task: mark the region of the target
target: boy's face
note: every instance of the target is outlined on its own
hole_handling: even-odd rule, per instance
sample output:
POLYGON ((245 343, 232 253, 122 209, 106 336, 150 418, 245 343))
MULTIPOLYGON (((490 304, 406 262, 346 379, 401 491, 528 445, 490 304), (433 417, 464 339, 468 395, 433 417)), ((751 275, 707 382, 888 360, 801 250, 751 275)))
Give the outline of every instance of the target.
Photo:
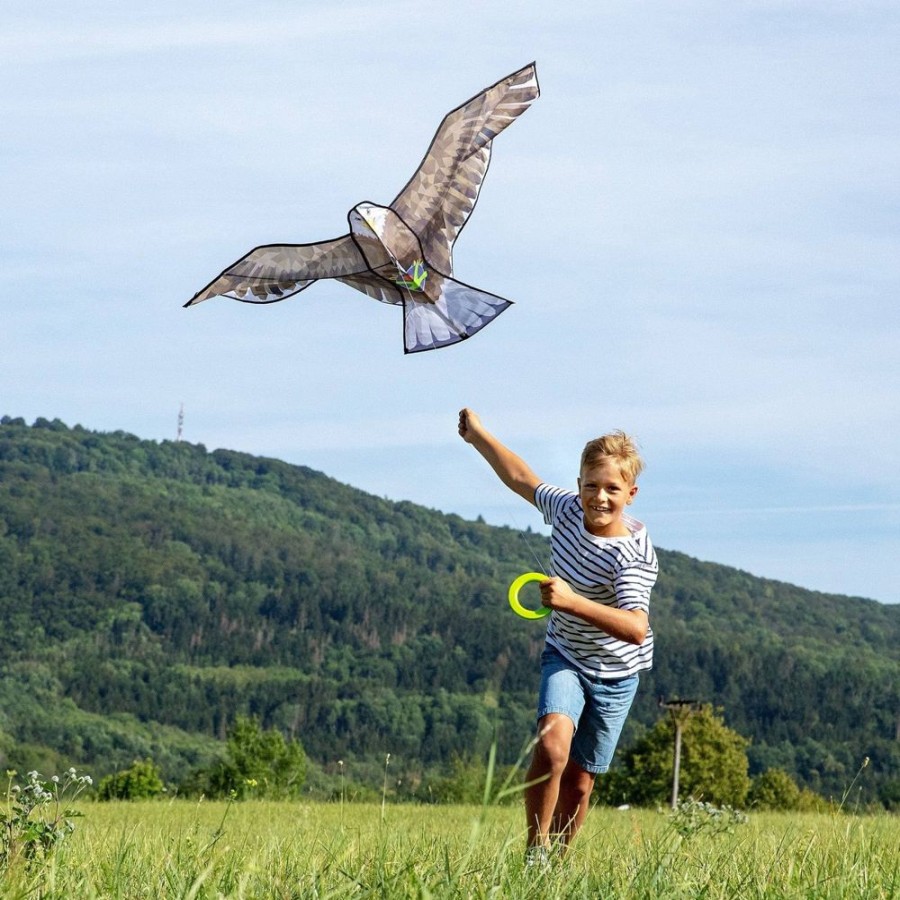
POLYGON ((625 507, 631 503, 638 490, 638 486, 626 480, 613 459, 602 459, 592 465, 584 467, 578 480, 579 494, 584 512, 584 524, 587 531, 596 536, 608 537, 627 536, 630 532, 620 519, 625 507))

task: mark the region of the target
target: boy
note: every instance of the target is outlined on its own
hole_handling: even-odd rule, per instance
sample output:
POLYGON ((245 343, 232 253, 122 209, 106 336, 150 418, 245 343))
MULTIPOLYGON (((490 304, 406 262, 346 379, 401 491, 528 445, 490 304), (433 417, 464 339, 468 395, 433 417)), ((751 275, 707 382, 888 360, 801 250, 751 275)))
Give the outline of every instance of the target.
POLYGON ((528 775, 525 796, 527 835, 526 865, 547 866, 552 835, 564 851, 584 821, 596 775, 607 771, 638 684, 638 673, 652 666, 653 635, 649 625, 649 596, 657 576, 657 558, 644 525, 624 512, 639 490, 635 482, 644 465, 631 438, 619 431, 589 442, 582 453, 577 493, 544 484, 525 462, 491 435, 474 412, 466 408, 459 415, 459 435, 482 455, 506 486, 537 507, 551 527, 551 577, 540 583, 542 604, 551 609, 541 664, 541 684, 538 707, 538 735, 528 775))

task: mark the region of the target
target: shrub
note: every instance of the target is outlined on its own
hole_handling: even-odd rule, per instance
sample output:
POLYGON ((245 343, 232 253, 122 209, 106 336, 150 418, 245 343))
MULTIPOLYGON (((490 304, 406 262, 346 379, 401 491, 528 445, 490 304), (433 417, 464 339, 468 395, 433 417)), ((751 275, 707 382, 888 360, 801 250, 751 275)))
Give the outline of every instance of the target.
POLYGON ((798 786, 787 772, 778 768, 771 768, 756 776, 752 781, 748 797, 748 801, 751 806, 763 810, 796 810, 800 808, 801 792, 798 786))
POLYGON ((303 748, 297 740, 287 741, 277 729, 263 730, 257 719, 238 716, 229 735, 226 747, 226 756, 211 767, 194 773, 181 788, 187 793, 201 793, 211 797, 232 797, 241 800, 251 796, 274 799, 287 799, 299 796, 305 782, 307 762, 303 748))
POLYGON ((101 779, 98 789, 99 800, 136 800, 153 799, 166 791, 158 767, 149 759, 141 761, 135 761, 130 768, 107 776, 101 779))

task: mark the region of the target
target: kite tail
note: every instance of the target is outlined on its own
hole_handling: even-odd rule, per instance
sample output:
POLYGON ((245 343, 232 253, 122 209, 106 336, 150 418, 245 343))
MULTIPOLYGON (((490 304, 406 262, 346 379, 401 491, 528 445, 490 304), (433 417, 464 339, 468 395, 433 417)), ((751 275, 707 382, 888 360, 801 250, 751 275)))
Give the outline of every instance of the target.
POLYGON ((472 336, 488 324, 513 303, 509 300, 472 287, 445 276, 439 276, 441 284, 436 300, 430 300, 409 291, 403 291, 405 353, 411 353, 433 349, 453 344, 472 336))

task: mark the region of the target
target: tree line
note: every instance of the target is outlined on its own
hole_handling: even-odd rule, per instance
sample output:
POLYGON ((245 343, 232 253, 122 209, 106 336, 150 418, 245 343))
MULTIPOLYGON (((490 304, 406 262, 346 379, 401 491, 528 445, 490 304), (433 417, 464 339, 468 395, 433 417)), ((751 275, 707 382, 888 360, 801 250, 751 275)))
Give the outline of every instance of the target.
MULTIPOLYGON (((151 758, 174 780, 216 756, 239 716, 250 717, 302 744, 312 764, 332 769, 338 760, 376 774, 386 752, 413 782, 462 758, 485 758, 495 744, 500 765, 512 765, 531 733, 542 628, 513 617, 505 605, 505 588, 516 574, 534 567, 532 550, 547 556, 546 538, 489 525, 366 494, 302 466, 184 443, 145 441, 121 432, 104 434, 43 419, 31 424, 4 416, 0 433, 0 757, 16 763, 36 755, 98 766, 97 775, 120 771, 137 759, 151 758)), ((872 760, 865 784, 870 799, 889 798, 900 781, 900 609, 865 600, 810 592, 661 549, 661 574, 651 609, 658 642, 655 668, 645 679, 621 746, 641 741, 660 721, 657 697, 695 697, 721 708, 727 725, 746 737, 750 777, 774 768, 823 796, 839 796, 865 756, 872 760)))

